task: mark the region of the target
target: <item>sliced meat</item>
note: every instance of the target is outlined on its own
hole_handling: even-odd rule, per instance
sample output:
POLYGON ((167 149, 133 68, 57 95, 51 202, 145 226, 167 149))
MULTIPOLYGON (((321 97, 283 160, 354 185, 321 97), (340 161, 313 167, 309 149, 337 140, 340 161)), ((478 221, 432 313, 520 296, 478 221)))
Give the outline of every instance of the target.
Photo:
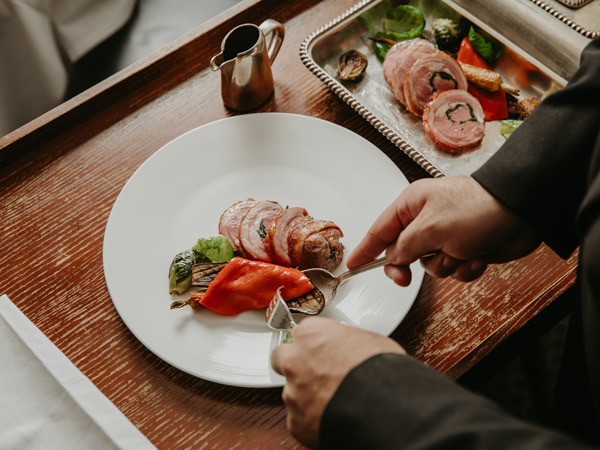
POLYGON ((383 64, 384 76, 396 98, 406 107, 406 104, 403 87, 406 76, 415 61, 421 57, 438 51, 434 44, 422 38, 418 38, 409 40, 402 41, 394 45, 388 52, 383 64))
POLYGON ((418 116, 422 115, 424 106, 436 92, 440 92, 448 90, 466 90, 468 86, 467 80, 460 66, 457 61, 448 55, 442 52, 438 52, 420 57, 415 61, 406 76, 404 83, 404 94, 407 108, 414 114, 418 116))
POLYGON ((268 231, 268 235, 266 241, 267 250, 270 255, 273 262, 280 265, 291 266, 292 262, 289 253, 289 248, 288 237, 296 222, 308 216, 308 212, 303 207, 287 207, 274 222, 268 231))
POLYGON ((256 201, 245 215, 240 223, 239 236, 241 251, 240 253, 247 258, 265 262, 271 262, 270 255, 266 247, 265 240, 268 234, 268 230, 283 211, 283 207, 279 203, 272 201, 256 201))
POLYGON ((423 123, 425 131, 436 144, 439 149, 450 154, 461 154, 471 149, 480 143, 484 136, 485 130, 484 113, 479 101, 465 90, 448 90, 435 94, 430 101, 425 105, 423 113, 423 123))
POLYGON ((288 239, 290 250, 290 257, 293 265, 301 269, 316 267, 320 267, 332 271, 342 262, 344 247, 340 240, 343 236, 342 230, 333 222, 324 220, 315 220, 311 218, 304 218, 296 222, 289 235, 288 239))
POLYGON ((224 211, 220 217, 218 227, 219 234, 220 234, 226 237, 231 241, 233 248, 236 253, 240 253, 242 251, 242 247, 240 243, 239 234, 240 226, 242 220, 250 209, 256 202, 254 199, 249 198, 245 200, 240 201, 233 204, 224 211))

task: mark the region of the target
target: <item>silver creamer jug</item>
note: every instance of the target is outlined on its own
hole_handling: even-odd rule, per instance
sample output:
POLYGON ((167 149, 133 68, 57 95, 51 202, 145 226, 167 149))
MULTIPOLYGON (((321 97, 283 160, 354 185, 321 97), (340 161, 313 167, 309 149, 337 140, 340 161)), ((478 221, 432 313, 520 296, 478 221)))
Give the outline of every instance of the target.
POLYGON ((221 45, 221 52, 213 57, 210 64, 212 71, 221 71, 221 92, 224 103, 227 107, 237 111, 244 111, 256 108, 266 102, 273 92, 274 86, 271 64, 275 60, 283 41, 285 34, 285 29, 282 24, 272 19, 267 19, 259 26, 252 24, 242 24, 232 29, 224 38, 221 45))

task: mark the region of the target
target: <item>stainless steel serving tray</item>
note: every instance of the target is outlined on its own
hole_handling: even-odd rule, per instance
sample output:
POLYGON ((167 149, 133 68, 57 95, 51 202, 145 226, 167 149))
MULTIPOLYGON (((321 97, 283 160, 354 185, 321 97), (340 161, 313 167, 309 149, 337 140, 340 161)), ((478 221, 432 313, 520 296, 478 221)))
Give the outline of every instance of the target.
POLYGON ((530 0, 537 6, 551 15, 569 26, 586 37, 591 38, 595 38, 600 37, 600 0, 592 0, 588 2, 581 0, 565 0, 561 1, 553 0, 530 0), (572 5, 576 5, 573 7, 568 7, 572 5))
MULTIPOLYGON (((447 155, 439 151, 423 130, 422 120, 406 111, 394 97, 383 77, 382 63, 374 53, 370 37, 377 32, 377 18, 383 17, 390 6, 389 0, 364 0, 306 38, 300 47, 300 57, 307 68, 394 144, 433 176, 470 174, 485 162, 505 141, 499 131, 500 121, 487 122, 485 138, 479 147, 472 151, 458 156, 447 155), (340 55, 351 49, 359 50, 368 57, 368 66, 364 76, 359 82, 343 82, 337 78, 337 62, 340 55)), ((514 44, 507 33, 502 34, 482 21, 470 11, 448 0, 414 0, 410 1, 394 1, 393 4, 411 4, 420 8, 426 16, 427 23, 425 32, 431 31, 430 24, 434 17, 456 17, 463 16, 501 41, 506 46, 503 55, 494 69, 502 75, 504 81, 520 89, 522 97, 541 97, 565 85, 567 77, 573 73, 577 65, 582 44, 559 48, 551 64, 545 64, 538 58, 514 44)), ((529 0, 519 0, 527 4, 529 0)), ((487 13, 494 14, 487 8, 487 13)))

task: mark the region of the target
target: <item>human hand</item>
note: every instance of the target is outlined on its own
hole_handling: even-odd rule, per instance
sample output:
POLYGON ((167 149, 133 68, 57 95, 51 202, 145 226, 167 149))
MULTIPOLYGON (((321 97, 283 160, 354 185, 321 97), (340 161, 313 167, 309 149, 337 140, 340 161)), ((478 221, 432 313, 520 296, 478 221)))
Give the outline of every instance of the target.
POLYGON ((347 265, 350 269, 375 259, 383 250, 391 263, 385 267, 386 274, 398 284, 405 286, 411 282, 410 264, 419 259, 428 273, 440 277, 452 276, 458 280, 470 281, 480 276, 485 270, 488 263, 504 262, 524 256, 534 250, 541 241, 532 228, 503 206, 472 177, 463 176, 420 180, 412 183, 398 197, 375 221, 363 239, 349 256, 347 265))
POLYGON ((302 443, 312 448, 317 447, 321 419, 327 405, 345 376, 355 367, 372 356, 381 353, 406 353, 400 345, 391 339, 377 334, 321 317, 309 317, 301 321, 292 331, 292 343, 284 344, 275 349, 271 358, 271 363, 275 371, 286 377, 287 381, 283 389, 282 397, 287 409, 287 426, 292 435, 302 443))

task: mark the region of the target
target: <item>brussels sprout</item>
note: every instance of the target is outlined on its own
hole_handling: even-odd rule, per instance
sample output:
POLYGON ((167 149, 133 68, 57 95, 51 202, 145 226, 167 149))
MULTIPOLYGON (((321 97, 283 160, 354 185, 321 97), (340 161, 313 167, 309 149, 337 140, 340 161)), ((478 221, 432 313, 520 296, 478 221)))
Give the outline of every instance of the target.
POLYGON ((437 45, 439 49, 450 52, 456 52, 459 46, 463 36, 458 22, 449 18, 437 18, 432 21, 432 30, 437 45))
POLYGON ((181 294, 187 290, 190 287, 192 275, 192 267, 194 263, 194 254, 191 249, 187 249, 178 253, 173 259, 169 268, 169 294, 181 294))

